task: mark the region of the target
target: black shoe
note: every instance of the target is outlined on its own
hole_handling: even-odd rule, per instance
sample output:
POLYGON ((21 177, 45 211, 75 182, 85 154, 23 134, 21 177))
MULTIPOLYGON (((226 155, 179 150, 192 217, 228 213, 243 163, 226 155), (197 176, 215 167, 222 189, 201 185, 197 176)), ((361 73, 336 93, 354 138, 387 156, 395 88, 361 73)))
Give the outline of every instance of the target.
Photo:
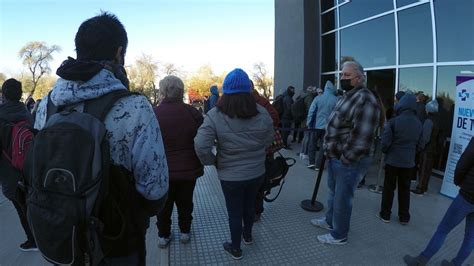
POLYGON ((243 234, 242 236, 243 242, 245 245, 249 245, 253 244, 253 240, 252 236, 248 237, 245 237, 243 234))
POLYGON ((20 245, 20 250, 25 252, 38 251, 38 249, 36 243, 31 241, 27 241, 20 245))
POLYGON ((223 244, 223 247, 224 249, 233 259, 238 260, 242 259, 242 250, 240 249, 235 249, 233 248, 231 243, 227 242, 223 244))
POLYGON ((424 266, 427 264, 429 260, 426 258, 420 255, 421 256, 414 257, 409 255, 405 255, 403 258, 403 259, 407 266, 424 266))
POLYGON ((255 214, 254 218, 254 222, 258 222, 260 220, 261 216, 261 214, 255 214))
POLYGON ((414 189, 416 190, 411 190, 411 193, 417 196, 424 196, 424 192, 420 189, 414 189))

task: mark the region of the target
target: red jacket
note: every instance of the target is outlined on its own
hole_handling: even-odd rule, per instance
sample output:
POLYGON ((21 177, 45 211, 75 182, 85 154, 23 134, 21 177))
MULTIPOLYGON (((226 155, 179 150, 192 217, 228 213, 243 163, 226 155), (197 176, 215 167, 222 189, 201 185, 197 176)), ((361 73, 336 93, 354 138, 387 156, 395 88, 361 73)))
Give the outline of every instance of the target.
POLYGON ((154 108, 155 113, 157 117, 161 131, 167 160, 169 171, 169 175, 170 181, 190 181, 203 175, 203 167, 194 150, 194 139, 200 126, 203 122, 203 116, 195 108, 180 101, 175 101, 165 98, 160 105, 154 108))
POLYGON ((254 97, 257 103, 266 109, 270 115, 272 119, 274 127, 278 127, 278 126, 280 122, 279 115, 277 111, 266 98, 255 93, 254 92, 254 97))

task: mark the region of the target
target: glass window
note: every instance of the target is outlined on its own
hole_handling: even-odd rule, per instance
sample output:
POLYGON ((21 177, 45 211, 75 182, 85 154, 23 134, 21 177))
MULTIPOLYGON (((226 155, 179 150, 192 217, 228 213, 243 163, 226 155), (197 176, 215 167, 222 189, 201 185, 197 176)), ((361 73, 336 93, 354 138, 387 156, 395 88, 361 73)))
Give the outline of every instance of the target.
POLYGON ((411 4, 419 2, 422 2, 427 1, 427 2, 430 0, 397 0, 397 7, 401 7, 411 4))
POLYGON ((340 17, 340 22, 341 26, 347 25, 372 16, 388 11, 393 10, 393 0, 353 0, 348 3, 343 5, 339 7, 340 17))
POLYGON ((423 92, 428 98, 432 98, 433 78, 433 67, 417 67, 415 68, 403 68, 399 69, 399 91, 405 91, 409 90, 415 93, 419 92, 423 92))
POLYGON ((474 42, 474 15, 474 1, 470 0, 456 0, 455 3, 451 0, 434 0, 437 34, 438 62, 455 61, 465 61, 474 60, 474 50, 473 46, 474 42))
POLYGON ((341 57, 352 57, 363 65, 364 68, 380 66, 387 66, 395 64, 395 27, 393 14, 391 14, 386 16, 365 22, 342 30, 341 33, 341 57))
POLYGON ((327 32, 333 30, 337 27, 337 23, 335 14, 336 14, 335 10, 333 10, 321 16, 321 24, 322 33, 327 32))
POLYGON ((336 51, 337 37, 336 32, 330 34, 322 36, 322 63, 321 61, 322 67, 322 72, 329 72, 336 71, 337 69, 337 58, 336 51))
POLYGON ((337 0, 322 0, 320 1, 321 7, 321 12, 323 12, 333 7, 337 4, 337 0))
POLYGON ((431 13, 429 4, 425 4, 411 8, 398 12, 399 36, 399 42, 400 64, 409 64, 433 62, 433 44, 431 20, 431 13))

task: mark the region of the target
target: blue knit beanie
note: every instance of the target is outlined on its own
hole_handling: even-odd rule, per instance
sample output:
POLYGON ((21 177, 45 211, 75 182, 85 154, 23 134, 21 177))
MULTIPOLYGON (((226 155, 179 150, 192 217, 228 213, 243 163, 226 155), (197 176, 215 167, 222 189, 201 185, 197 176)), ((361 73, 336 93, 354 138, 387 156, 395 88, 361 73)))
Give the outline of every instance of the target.
POLYGON ((252 92, 251 91, 251 85, 250 80, 246 72, 239 68, 237 68, 232 71, 226 75, 222 88, 223 90, 224 95, 225 94, 248 93, 252 92))

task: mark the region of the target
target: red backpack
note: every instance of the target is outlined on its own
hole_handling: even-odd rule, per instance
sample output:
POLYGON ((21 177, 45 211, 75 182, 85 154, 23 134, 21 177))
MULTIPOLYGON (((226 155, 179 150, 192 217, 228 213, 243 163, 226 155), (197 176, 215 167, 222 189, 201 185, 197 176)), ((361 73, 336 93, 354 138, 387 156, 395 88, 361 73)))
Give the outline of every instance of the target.
POLYGON ((24 163, 28 149, 33 139, 34 135, 34 130, 29 124, 28 120, 23 120, 15 122, 5 122, 1 123, 0 133, 1 139, 1 144, 2 158, 6 159, 13 168, 22 172, 23 170, 24 163))

